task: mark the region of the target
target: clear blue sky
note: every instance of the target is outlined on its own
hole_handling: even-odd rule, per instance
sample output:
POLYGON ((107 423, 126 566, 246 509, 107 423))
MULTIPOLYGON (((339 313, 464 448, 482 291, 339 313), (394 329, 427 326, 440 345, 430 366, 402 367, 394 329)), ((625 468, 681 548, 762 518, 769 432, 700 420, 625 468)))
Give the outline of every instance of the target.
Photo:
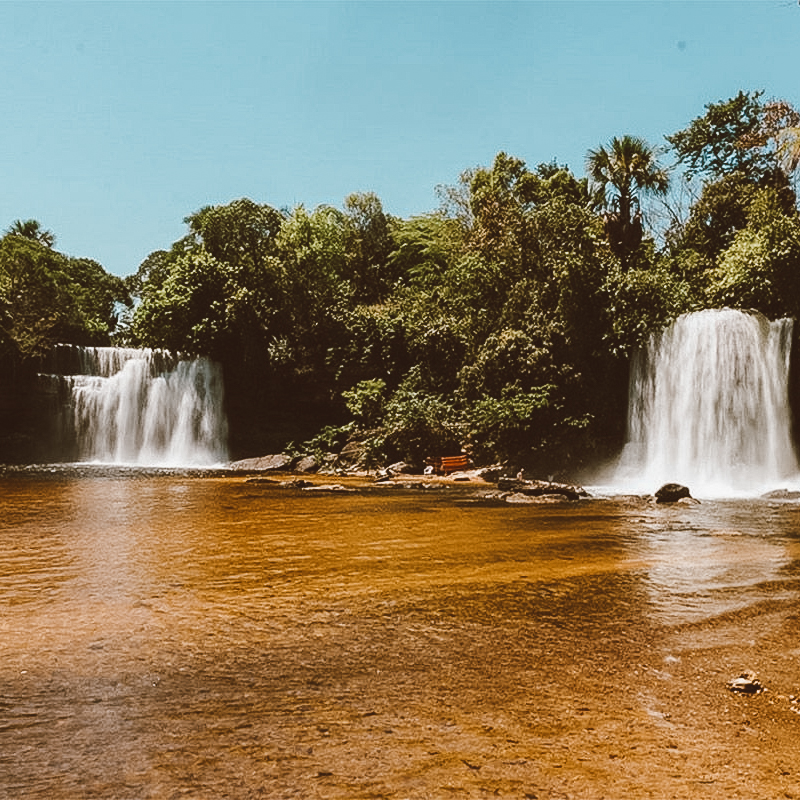
POLYGON ((329 2, 0 3, 0 231, 17 219, 35 218, 55 233, 57 250, 96 259, 115 275, 131 274, 151 250, 165 248, 185 233, 184 217, 201 207, 245 196, 279 207, 337 205, 352 191, 376 191, 388 213, 406 217, 436 208, 435 185, 455 183, 464 168, 489 164, 500 149, 525 160, 531 167, 554 158, 582 176, 586 151, 618 135, 637 134, 656 144, 703 113, 705 105, 756 88, 800 106, 800 7, 795 0, 744 2, 329 2))

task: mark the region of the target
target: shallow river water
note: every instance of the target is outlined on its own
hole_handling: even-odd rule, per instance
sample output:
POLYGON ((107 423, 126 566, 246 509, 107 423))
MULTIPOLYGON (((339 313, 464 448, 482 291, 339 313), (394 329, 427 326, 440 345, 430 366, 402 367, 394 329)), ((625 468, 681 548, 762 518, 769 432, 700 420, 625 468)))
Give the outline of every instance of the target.
MULTIPOLYGON (((684 780, 705 786, 703 797, 748 797, 729 753, 727 766, 687 754, 681 769, 667 765, 682 737, 701 735, 707 722, 675 717, 692 649, 718 646, 756 660, 760 647, 748 625, 756 610, 793 608, 800 584, 800 503, 761 500, 661 507, 628 497, 558 505, 509 505, 479 501, 469 489, 372 488, 358 493, 310 493, 237 477, 99 473, 22 474, 0 479, 0 798, 599 797, 614 788, 631 796, 687 796, 684 780), (652 794, 641 794, 642 757, 659 776, 652 794)), ((713 680, 724 688, 725 670, 713 680)))

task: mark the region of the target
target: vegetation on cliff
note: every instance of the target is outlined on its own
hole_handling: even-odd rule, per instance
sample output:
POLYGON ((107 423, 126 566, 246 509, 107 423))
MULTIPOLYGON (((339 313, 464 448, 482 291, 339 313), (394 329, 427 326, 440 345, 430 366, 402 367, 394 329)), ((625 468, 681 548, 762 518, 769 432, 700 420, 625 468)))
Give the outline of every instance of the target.
POLYGON ((38 355, 56 340, 87 344, 114 341, 212 356, 224 366, 234 456, 255 455, 306 441, 309 449, 335 447, 354 437, 374 461, 412 460, 468 449, 478 461, 510 460, 519 465, 556 467, 602 456, 616 448, 623 439, 628 357, 647 336, 684 311, 720 305, 758 309, 770 316, 800 316, 800 223, 795 186, 800 155, 800 115, 785 101, 765 100, 762 92, 741 92, 732 99, 707 105, 704 113, 659 148, 628 134, 588 152, 585 178, 552 161, 532 167, 501 151, 491 165, 465 171, 454 186, 440 187, 440 208, 404 220, 386 214, 374 193, 355 193, 337 207, 278 209, 246 199, 201 209, 186 218, 187 235, 166 249, 153 252, 124 284, 87 259, 72 259, 57 253, 36 224, 16 223, 0 241, 0 349, 24 360, 38 355))

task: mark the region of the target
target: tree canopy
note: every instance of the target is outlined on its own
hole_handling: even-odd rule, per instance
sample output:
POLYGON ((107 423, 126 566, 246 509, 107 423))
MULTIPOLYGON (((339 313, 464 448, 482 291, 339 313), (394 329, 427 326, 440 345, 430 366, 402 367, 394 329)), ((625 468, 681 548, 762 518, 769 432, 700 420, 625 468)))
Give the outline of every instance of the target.
POLYGON ((215 358, 224 368, 233 453, 244 457, 287 447, 319 452, 356 440, 371 464, 470 450, 478 460, 545 466, 551 472, 611 453, 624 437, 628 361, 647 337, 684 311, 720 305, 758 309, 771 316, 800 314, 800 222, 794 185, 800 154, 800 116, 788 102, 745 91, 712 104, 683 130, 666 136, 666 152, 635 135, 621 135, 587 152, 584 177, 550 159, 530 168, 522 158, 500 151, 489 165, 466 168, 453 185, 437 187, 440 207, 403 220, 389 215, 374 192, 350 193, 338 207, 280 209, 246 198, 189 213, 185 236, 152 252, 123 284, 90 259, 68 257, 54 250, 54 237, 36 221, 15 221, 0 240, 0 347, 24 359, 40 355, 56 341, 156 346, 215 358), (669 228, 659 229, 642 209, 644 201, 671 203, 670 186, 696 190, 684 215, 672 214, 669 228), (134 301, 122 325, 117 318, 130 293, 134 301), (671 154, 677 163, 671 174, 661 163, 671 154))
POLYGON ((11 357, 24 359, 43 355, 56 343, 63 342, 86 345, 105 345, 110 343, 119 321, 119 308, 131 303, 123 280, 109 274, 95 261, 83 258, 71 258, 53 250, 54 236, 33 220, 15 223, 0 240, 0 350, 11 357))

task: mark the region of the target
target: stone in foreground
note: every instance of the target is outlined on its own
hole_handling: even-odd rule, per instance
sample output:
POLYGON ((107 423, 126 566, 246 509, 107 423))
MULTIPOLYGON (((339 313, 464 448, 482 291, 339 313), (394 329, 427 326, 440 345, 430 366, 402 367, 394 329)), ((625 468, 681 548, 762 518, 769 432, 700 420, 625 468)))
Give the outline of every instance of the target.
POLYGON ((765 688, 757 678, 753 672, 745 672, 728 682, 727 688, 731 691, 743 694, 758 694, 765 691, 765 688))

